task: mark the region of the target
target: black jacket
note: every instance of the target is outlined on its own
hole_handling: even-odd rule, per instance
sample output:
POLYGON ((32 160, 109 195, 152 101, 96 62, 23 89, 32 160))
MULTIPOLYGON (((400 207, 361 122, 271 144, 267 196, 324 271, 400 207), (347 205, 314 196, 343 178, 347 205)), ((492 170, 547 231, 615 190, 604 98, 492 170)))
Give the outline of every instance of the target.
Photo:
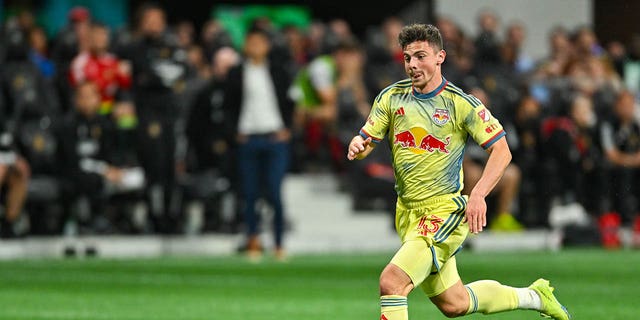
MULTIPOLYGON (((243 96, 243 68, 244 64, 240 64, 230 70, 227 79, 227 83, 224 96, 224 105, 228 112, 229 120, 227 127, 231 134, 236 134, 241 110, 243 96)), ((291 84, 292 79, 287 71, 284 67, 277 64, 269 64, 269 69, 272 81, 274 85, 279 110, 284 124, 287 128, 291 129, 294 107, 294 102, 288 96, 288 90, 291 84)))

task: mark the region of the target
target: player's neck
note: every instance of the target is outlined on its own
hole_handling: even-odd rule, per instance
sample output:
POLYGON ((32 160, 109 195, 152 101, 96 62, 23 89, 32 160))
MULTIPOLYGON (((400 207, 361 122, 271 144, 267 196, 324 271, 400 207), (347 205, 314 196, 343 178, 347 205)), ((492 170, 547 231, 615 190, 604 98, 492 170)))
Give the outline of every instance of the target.
POLYGON ((422 94, 426 94, 431 92, 435 90, 440 87, 443 82, 445 81, 444 78, 441 73, 437 73, 439 74, 434 74, 434 75, 426 84, 423 88, 416 87, 414 86, 415 90, 419 93, 422 94))
POLYGON ((420 96, 427 95, 435 95, 435 92, 441 90, 446 80, 445 79, 441 74, 436 74, 430 80, 422 89, 418 87, 414 86, 414 93, 420 96))

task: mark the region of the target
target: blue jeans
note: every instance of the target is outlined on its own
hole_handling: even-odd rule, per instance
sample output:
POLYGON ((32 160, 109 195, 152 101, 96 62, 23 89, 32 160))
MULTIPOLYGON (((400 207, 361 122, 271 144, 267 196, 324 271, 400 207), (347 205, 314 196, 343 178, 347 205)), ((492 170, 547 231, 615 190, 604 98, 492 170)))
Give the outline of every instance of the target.
POLYGON ((282 181, 287 171, 289 163, 289 142, 277 142, 269 135, 251 135, 245 143, 240 143, 238 147, 238 163, 240 183, 240 194, 244 204, 244 217, 247 229, 247 235, 251 237, 258 235, 258 218, 255 208, 256 201, 260 192, 265 190, 267 199, 274 211, 273 226, 276 247, 281 247, 284 228, 284 216, 281 192, 282 181))

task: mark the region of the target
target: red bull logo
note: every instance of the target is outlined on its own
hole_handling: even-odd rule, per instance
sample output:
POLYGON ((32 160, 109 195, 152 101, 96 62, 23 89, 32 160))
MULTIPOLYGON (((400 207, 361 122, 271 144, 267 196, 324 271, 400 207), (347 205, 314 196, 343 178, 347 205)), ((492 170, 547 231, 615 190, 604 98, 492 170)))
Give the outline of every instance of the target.
POLYGON ((432 120, 438 125, 443 125, 447 123, 450 120, 449 111, 445 109, 436 109, 432 116, 432 120))
POLYGON ((415 127, 405 131, 395 134, 394 144, 399 144, 402 148, 406 148, 416 154, 421 154, 427 152, 438 152, 447 154, 450 152, 447 148, 450 142, 450 136, 442 140, 433 135, 426 132, 426 130, 420 127, 415 127), (416 142, 419 141, 419 144, 416 142))
POLYGON ((416 147, 415 138, 411 131, 405 131, 395 135, 395 142, 393 143, 398 143, 404 148, 414 148, 416 147))

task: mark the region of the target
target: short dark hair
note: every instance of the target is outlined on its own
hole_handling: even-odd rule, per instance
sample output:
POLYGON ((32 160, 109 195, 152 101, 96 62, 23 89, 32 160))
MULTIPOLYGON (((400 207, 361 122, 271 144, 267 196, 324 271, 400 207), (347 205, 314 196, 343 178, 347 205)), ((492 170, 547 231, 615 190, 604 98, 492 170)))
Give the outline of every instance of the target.
POLYGON ((251 35, 260 35, 264 37, 268 40, 271 40, 271 36, 268 30, 265 29, 257 26, 252 26, 252 27, 248 29, 245 35, 245 37, 247 37, 251 35))
POLYGON ((441 34, 438 28, 433 25, 429 24, 419 24, 415 23, 410 25, 405 26, 401 31, 398 37, 399 45, 404 49, 408 45, 416 41, 425 41, 438 50, 443 50, 443 42, 441 34))

